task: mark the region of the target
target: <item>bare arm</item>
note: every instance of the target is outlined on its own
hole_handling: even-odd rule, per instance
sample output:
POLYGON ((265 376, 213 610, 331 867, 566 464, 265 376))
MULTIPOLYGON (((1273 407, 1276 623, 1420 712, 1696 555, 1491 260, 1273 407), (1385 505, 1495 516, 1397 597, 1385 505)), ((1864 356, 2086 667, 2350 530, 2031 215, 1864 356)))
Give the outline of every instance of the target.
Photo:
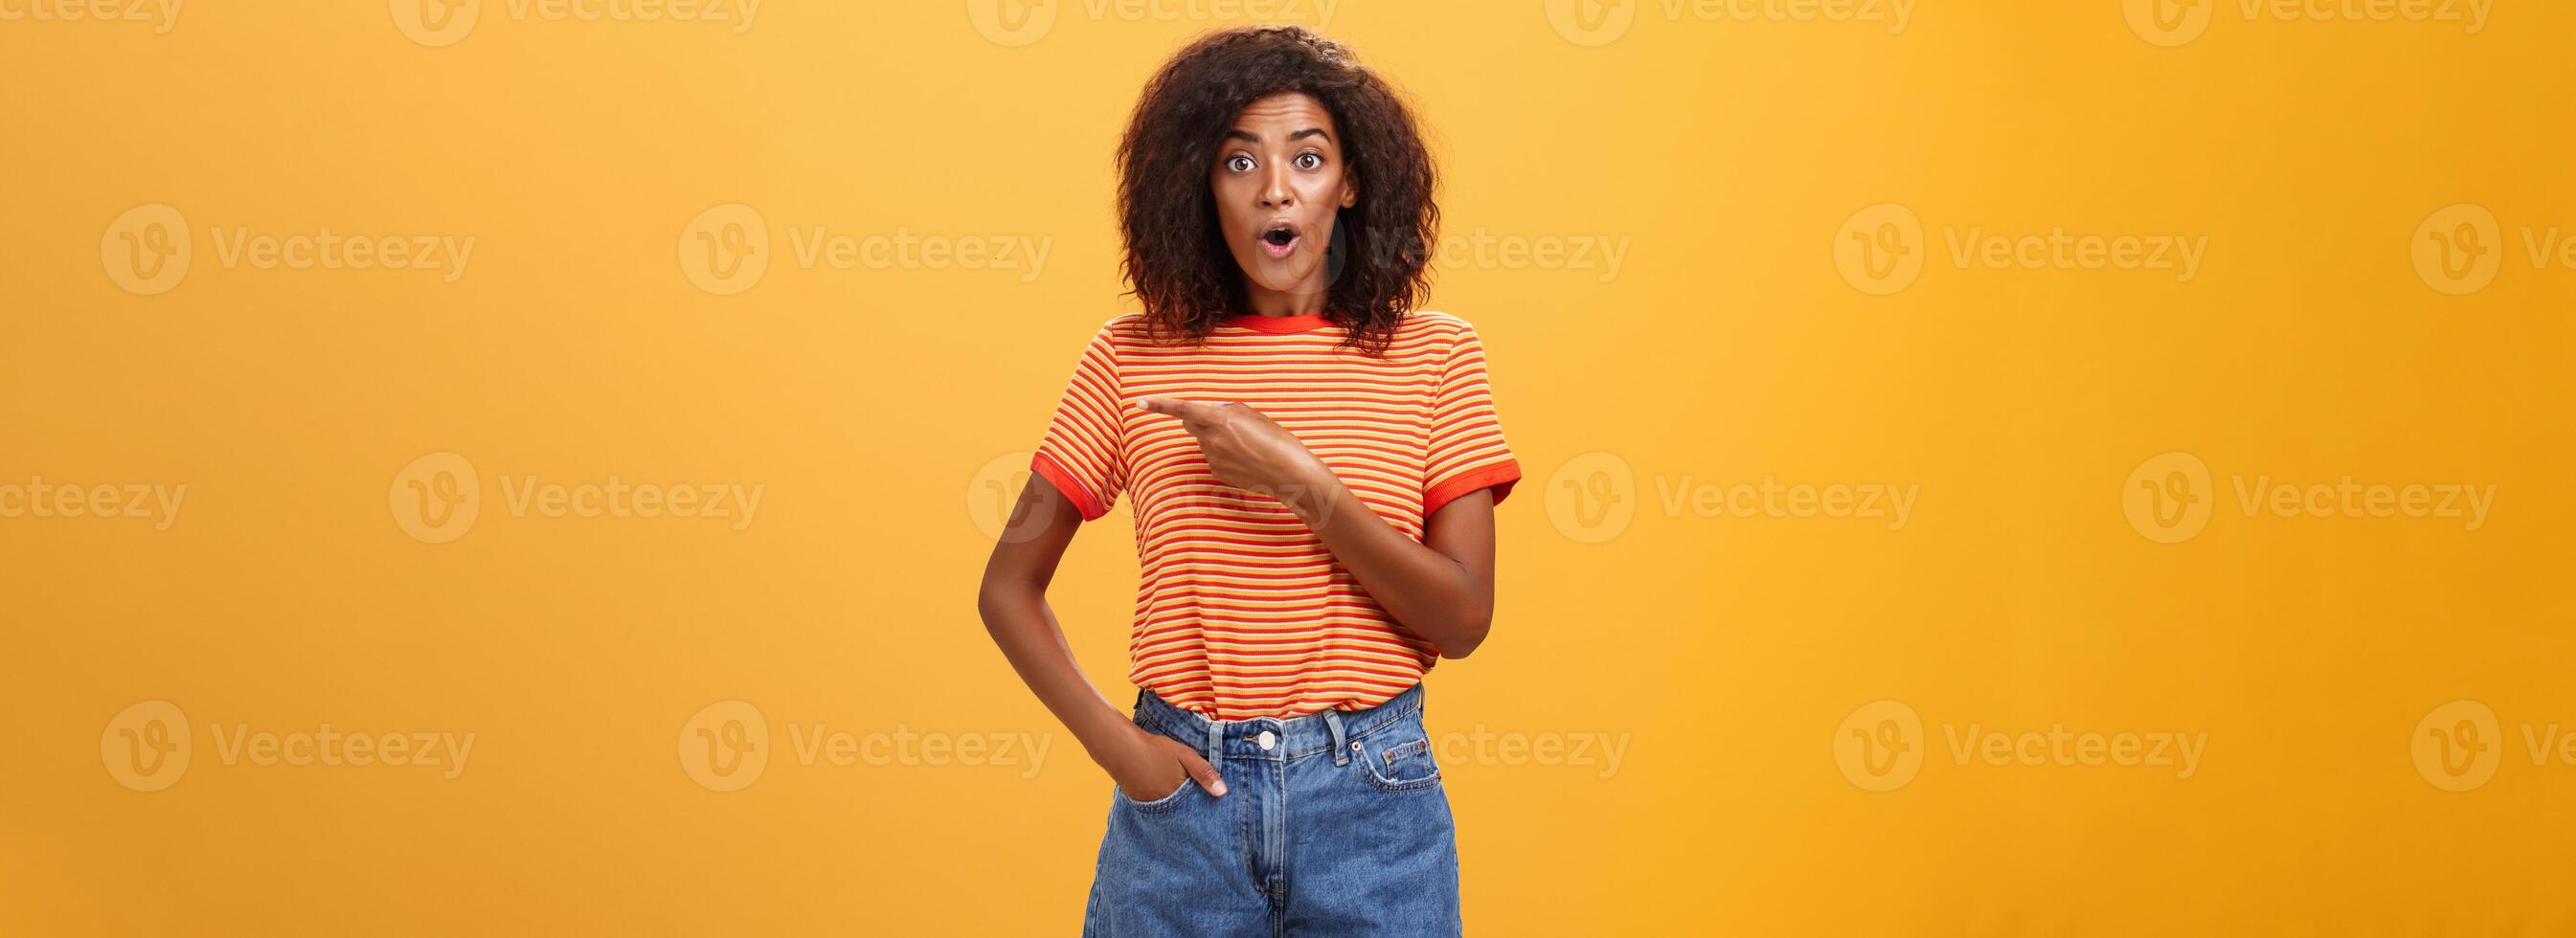
POLYGON ((1136 725, 1092 684, 1080 668, 1044 596, 1067 546, 1083 522, 1079 510, 1045 478, 1032 474, 1014 506, 1011 519, 990 558, 979 589, 978 611, 990 635, 1028 687, 1132 799, 1153 800, 1177 791, 1185 776, 1194 778, 1213 795, 1224 795, 1224 782, 1198 751, 1136 725))
POLYGON ((1443 658, 1464 658, 1483 642, 1489 632, 1494 602, 1495 533, 1490 489, 1481 489, 1456 497, 1427 518, 1424 540, 1419 543, 1401 533, 1350 492, 1328 472, 1312 486, 1326 496, 1302 500, 1291 507, 1372 597, 1409 630, 1432 642, 1443 658))
POLYGON ((1141 399, 1144 409, 1181 418, 1208 457, 1212 472, 1230 485, 1276 497, 1293 510, 1369 595, 1405 628, 1433 644, 1443 658, 1466 658, 1489 633, 1494 601, 1495 540, 1490 489, 1480 489, 1451 500, 1425 519, 1424 539, 1416 543, 1355 496, 1333 472, 1290 433, 1250 406, 1237 403, 1216 405, 1165 398, 1141 399))

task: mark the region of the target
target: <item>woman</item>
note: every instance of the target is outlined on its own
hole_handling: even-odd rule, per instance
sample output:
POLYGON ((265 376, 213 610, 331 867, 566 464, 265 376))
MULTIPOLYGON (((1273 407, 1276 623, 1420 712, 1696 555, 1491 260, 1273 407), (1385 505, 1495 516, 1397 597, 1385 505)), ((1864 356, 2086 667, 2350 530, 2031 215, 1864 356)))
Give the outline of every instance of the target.
POLYGON ((1454 828, 1423 719, 1421 678, 1438 658, 1464 658, 1485 639, 1493 611, 1494 508, 1520 477, 1493 413, 1478 336, 1457 316, 1416 310, 1437 225, 1433 166, 1407 106, 1342 46, 1298 27, 1259 27, 1216 32, 1181 50, 1146 86, 1118 152, 1125 271, 1142 311, 1110 319, 1090 341, 1048 428, 980 592, 981 617, 1019 675, 1116 783, 1084 928, 1094 935, 1440 934, 1460 931, 1454 828), (1103 517, 1122 492, 1131 495, 1141 572, 1128 677, 1141 689, 1132 714, 1113 706, 1081 673, 1043 597, 1060 556, 1081 523, 1103 517))

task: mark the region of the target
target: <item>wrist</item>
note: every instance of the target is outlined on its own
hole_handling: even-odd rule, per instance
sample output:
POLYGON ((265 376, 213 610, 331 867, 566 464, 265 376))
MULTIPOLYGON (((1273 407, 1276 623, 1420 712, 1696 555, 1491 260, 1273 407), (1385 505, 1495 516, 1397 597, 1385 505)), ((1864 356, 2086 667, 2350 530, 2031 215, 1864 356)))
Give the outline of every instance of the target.
POLYGON ((1329 516, 1333 505, 1347 490, 1337 475, 1319 459, 1313 459, 1293 476, 1288 490, 1299 493, 1300 497, 1282 500, 1300 519, 1311 524, 1329 516))
POLYGON ((1125 751, 1144 731, 1133 723, 1125 720, 1120 720, 1075 733, 1082 744, 1088 757, 1096 763, 1106 765, 1112 757, 1125 751))

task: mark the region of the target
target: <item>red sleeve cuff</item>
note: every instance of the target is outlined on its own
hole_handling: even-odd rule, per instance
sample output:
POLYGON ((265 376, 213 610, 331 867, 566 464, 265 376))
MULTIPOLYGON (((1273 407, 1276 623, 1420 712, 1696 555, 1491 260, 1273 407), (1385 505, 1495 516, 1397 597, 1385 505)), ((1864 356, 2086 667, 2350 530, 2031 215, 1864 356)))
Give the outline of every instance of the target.
POLYGON ((1076 506, 1085 522, 1094 520, 1106 514, 1108 509, 1071 473, 1046 454, 1042 452, 1032 455, 1031 470, 1043 477, 1076 506))
POLYGON ((1426 491, 1424 499, 1423 516, 1426 520, 1444 505, 1462 495, 1482 488, 1493 487, 1493 504, 1500 505, 1522 475, 1516 459, 1508 459, 1503 462, 1477 468, 1447 480, 1426 491))

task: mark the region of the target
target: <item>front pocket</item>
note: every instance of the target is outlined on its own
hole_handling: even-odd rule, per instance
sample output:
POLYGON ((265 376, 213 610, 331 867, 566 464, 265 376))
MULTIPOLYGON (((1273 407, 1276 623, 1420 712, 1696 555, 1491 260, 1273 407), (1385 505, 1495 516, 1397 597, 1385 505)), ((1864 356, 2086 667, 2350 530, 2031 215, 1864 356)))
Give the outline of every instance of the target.
POLYGON ((1429 789, 1439 785, 1441 771, 1429 748, 1427 736, 1416 731, 1393 734, 1388 738, 1369 738, 1354 741, 1355 753, 1362 768, 1363 775, 1372 786, 1384 792, 1409 792, 1429 789))
POLYGON ((1144 813, 1156 813, 1168 810, 1180 804, 1196 785, 1195 778, 1185 776, 1178 788, 1170 794, 1151 801, 1139 801, 1126 794, 1122 788, 1113 783, 1114 800, 1144 813))

